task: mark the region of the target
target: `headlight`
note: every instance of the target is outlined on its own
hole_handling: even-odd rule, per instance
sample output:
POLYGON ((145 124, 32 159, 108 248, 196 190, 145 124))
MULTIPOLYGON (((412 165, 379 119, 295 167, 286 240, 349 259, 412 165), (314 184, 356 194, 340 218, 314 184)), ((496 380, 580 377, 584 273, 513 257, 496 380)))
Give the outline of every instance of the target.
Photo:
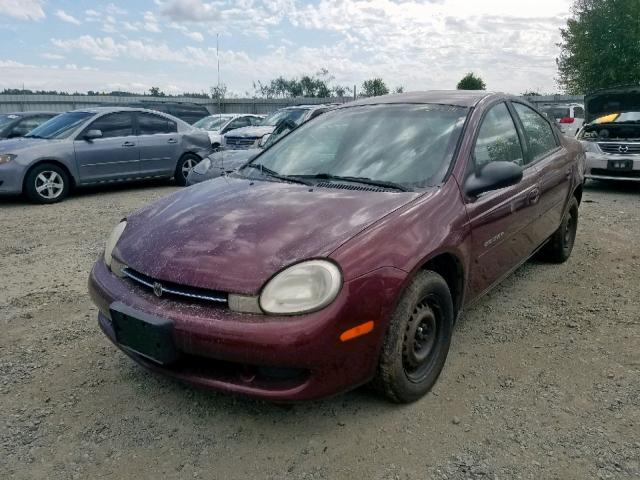
POLYGON ((597 143, 596 142, 588 141, 580 141, 585 151, 586 152, 597 153, 601 153, 601 151, 597 143))
POLYGON ((121 221, 113 230, 109 236, 106 243, 104 254, 104 260, 107 266, 111 269, 112 259, 112 253, 126 226, 126 221, 121 221))
POLYGON ((206 174, 209 169, 211 165, 211 160, 207 157, 200 162, 194 167, 193 171, 198 174, 202 175, 206 174))
POLYGON ((339 268, 333 263, 323 260, 310 260, 292 266, 273 277, 265 286, 259 299, 260 307, 264 312, 274 314, 299 314, 321 309, 331 303, 336 297, 342 285, 342 277, 339 268))
POLYGON ((1 154, 0 157, 0 165, 8 163, 17 157, 13 154, 1 154))

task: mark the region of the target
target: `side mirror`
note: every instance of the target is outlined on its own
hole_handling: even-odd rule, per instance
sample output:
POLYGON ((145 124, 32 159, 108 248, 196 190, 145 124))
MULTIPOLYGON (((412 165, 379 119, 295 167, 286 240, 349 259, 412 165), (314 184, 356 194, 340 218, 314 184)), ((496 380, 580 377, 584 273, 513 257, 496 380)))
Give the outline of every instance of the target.
POLYGON ((266 145, 268 141, 271 136, 271 134, 265 134, 261 139, 259 143, 259 147, 263 149, 266 145))
POLYGON ((95 139, 102 138, 103 134, 102 134, 101 130, 93 129, 88 131, 84 134, 83 138, 88 141, 91 141, 95 139))
POLYGON ((466 194, 471 197, 476 197, 485 192, 491 191, 510 186, 515 185, 521 181, 523 176, 523 168, 515 163, 506 161, 495 161, 487 164, 481 169, 479 173, 471 175, 466 181, 464 185, 464 189, 466 194))

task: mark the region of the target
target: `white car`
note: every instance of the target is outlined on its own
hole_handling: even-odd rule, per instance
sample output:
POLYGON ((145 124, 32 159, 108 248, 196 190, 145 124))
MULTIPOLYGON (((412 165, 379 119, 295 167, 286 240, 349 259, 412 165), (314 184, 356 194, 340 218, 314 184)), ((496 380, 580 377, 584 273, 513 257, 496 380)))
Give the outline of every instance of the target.
POLYGON ((227 132, 235 129, 257 125, 260 125, 264 117, 262 116, 250 114, 216 114, 202 118, 192 126, 207 131, 213 148, 220 148, 223 144, 223 135, 227 132))
POLYGON ((556 122, 558 127, 565 136, 575 137, 584 124, 585 113, 584 112, 584 105, 576 103, 571 104, 562 104, 548 105, 541 107, 541 111, 547 115, 552 120, 556 122))

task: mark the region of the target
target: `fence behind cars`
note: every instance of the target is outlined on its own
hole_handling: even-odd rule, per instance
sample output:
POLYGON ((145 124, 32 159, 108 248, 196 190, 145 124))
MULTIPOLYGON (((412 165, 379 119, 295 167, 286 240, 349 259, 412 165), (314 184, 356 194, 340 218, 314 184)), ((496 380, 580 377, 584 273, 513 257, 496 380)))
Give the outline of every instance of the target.
POLYGON ((288 98, 266 99, 261 98, 251 99, 224 99, 219 104, 217 100, 187 97, 120 96, 96 95, 97 96, 81 95, 41 95, 1 94, 0 99, 0 113, 5 113, 25 111, 46 111, 63 112, 78 109, 106 105, 138 103, 173 102, 195 103, 204 106, 211 113, 242 113, 265 114, 284 107, 303 104, 344 103, 352 99, 348 97, 328 98, 288 98))

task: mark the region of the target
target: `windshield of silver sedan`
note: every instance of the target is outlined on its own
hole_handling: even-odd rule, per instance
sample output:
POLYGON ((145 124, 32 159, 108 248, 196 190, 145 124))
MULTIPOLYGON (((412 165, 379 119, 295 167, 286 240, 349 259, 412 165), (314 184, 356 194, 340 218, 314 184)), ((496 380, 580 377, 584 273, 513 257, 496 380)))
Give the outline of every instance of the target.
POLYGON ((58 139, 67 138, 78 127, 86 120, 94 115, 94 113, 88 112, 67 112, 52 118, 30 132, 26 137, 30 138, 53 139, 58 139))
POLYGON ((239 174, 256 179, 264 178, 330 182, 351 182, 367 184, 397 190, 407 190, 439 184, 447 172, 469 109, 461 107, 425 104, 388 104, 350 107, 329 112, 291 132, 244 167, 239 174))

